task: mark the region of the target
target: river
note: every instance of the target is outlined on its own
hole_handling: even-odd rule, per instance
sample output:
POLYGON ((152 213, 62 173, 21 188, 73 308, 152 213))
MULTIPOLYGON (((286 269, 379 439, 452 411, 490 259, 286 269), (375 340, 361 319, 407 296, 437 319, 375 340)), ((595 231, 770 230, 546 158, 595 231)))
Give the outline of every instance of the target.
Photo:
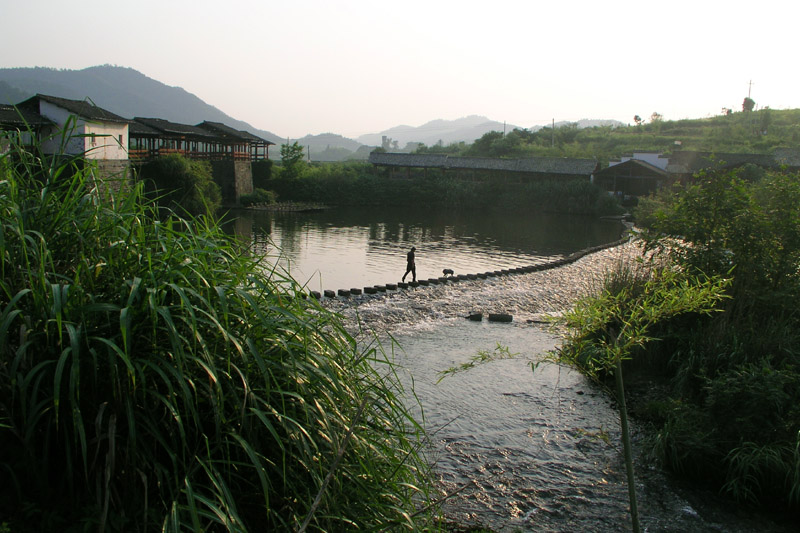
MULTIPOLYGON (((444 516, 454 525, 487 527, 498 532, 529 531, 587 531, 610 532, 630 530, 627 489, 620 450, 618 418, 611 397, 577 372, 546 361, 547 353, 558 346, 561 337, 545 323, 545 318, 564 309, 578 297, 597 288, 597 275, 632 253, 631 243, 599 252, 557 269, 386 292, 375 296, 323 299, 325 305, 338 313, 364 344, 376 335, 399 368, 412 405, 431 437, 428 453, 442 495, 453 494, 441 505, 444 516), (499 355, 498 359, 443 378, 441 372, 469 362, 481 353, 499 355), (512 314, 512 323, 466 320, 470 312, 512 314)), ((581 248, 616 240, 621 232, 617 223, 544 217, 487 222, 486 216, 457 217, 447 225, 445 215, 433 214, 428 224, 420 214, 403 223, 399 213, 362 212, 355 214, 329 212, 290 215, 260 214, 237 224, 252 233, 255 245, 264 251, 277 243, 287 247, 282 257, 316 280, 338 280, 323 288, 348 287, 397 280, 402 273, 406 247, 417 245, 420 269, 435 270, 445 264, 470 273, 549 261, 581 248), (539 224, 539 230, 509 235, 504 232, 526 224, 539 224), (502 228, 498 235, 487 228, 502 228)), ((713 494, 682 487, 638 456, 636 477, 641 522, 645 531, 686 532, 780 532, 792 530, 768 518, 730 505, 713 494)), ((634 446, 641 455, 640 432, 634 427, 634 446)))
MULTIPOLYGON (((618 416, 612 398, 576 371, 547 362, 547 354, 561 343, 561 337, 544 319, 559 312, 578 297, 598 288, 596 275, 636 252, 631 243, 588 255, 571 264, 550 270, 390 292, 378 296, 328 300, 326 305, 342 315, 348 324, 366 329, 365 340, 376 334, 402 370, 403 383, 414 392, 409 397, 410 406, 418 404, 432 442, 430 454, 442 493, 456 493, 441 507, 447 519, 456 524, 486 527, 499 532, 532 531, 577 531, 610 532, 630 530, 627 488, 621 454, 618 416), (482 352, 502 357, 441 379, 442 372, 471 361, 482 352), (466 320, 469 312, 505 312, 513 315, 512 323, 466 320)), ((794 528, 694 487, 683 487, 643 458, 642 433, 633 425, 640 521, 645 532, 794 532, 794 528)))
POLYGON ((290 271, 295 279, 316 291, 356 288, 399 281, 405 270, 407 253, 411 246, 416 246, 418 278, 440 277, 444 268, 465 274, 532 265, 617 239, 620 231, 619 223, 595 218, 543 213, 438 212, 433 210, 388 208, 339 208, 312 212, 279 212, 247 210, 233 212, 235 232, 252 239, 257 252, 267 254, 271 261, 290 271))

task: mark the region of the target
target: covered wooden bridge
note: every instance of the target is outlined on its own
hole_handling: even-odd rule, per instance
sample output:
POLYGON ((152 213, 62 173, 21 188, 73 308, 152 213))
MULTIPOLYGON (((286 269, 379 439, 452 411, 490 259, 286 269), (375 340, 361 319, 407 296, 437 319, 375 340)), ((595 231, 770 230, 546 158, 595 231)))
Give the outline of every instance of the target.
POLYGON ((437 154, 413 154, 372 152, 369 157, 369 162, 378 167, 387 168, 392 176, 410 177, 421 173, 427 176, 430 171, 435 171, 441 175, 450 174, 466 179, 500 179, 523 182, 541 179, 583 179, 591 181, 598 168, 598 161, 594 159, 562 158, 545 157, 512 159, 460 157, 437 154))
POLYGON ((192 159, 215 161, 223 160, 246 161, 255 161, 267 159, 269 146, 274 143, 256 136, 248 132, 236 130, 221 123, 205 121, 197 125, 189 125, 171 122, 163 119, 136 117, 131 121, 129 128, 129 159, 134 160, 148 160, 163 155, 177 153, 192 159))

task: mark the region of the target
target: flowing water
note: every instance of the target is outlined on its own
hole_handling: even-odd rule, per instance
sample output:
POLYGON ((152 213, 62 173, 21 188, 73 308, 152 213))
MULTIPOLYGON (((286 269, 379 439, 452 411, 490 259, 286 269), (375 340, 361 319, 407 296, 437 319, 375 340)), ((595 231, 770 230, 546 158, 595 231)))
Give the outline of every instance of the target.
POLYGON ((408 371, 407 384, 413 378, 414 392, 422 405, 426 424, 433 437, 434 447, 431 453, 443 493, 457 493, 443 506, 449 519, 460 524, 481 525, 497 530, 578 531, 616 531, 625 526, 627 497, 622 481, 618 455, 606 441, 617 438, 615 415, 604 395, 577 373, 551 364, 536 364, 548 350, 555 348, 555 338, 536 327, 460 320, 417 333, 402 335, 396 338, 404 350, 397 360, 408 371), (441 371, 470 361, 480 352, 497 355, 514 354, 512 359, 500 359, 439 379, 441 371))
MULTIPOLYGON (((325 299, 324 304, 340 314, 354 332, 358 324, 376 332, 400 368, 400 376, 409 393, 408 402, 427 428, 432 443, 428 452, 442 495, 449 494, 441 509, 449 521, 464 526, 484 526, 496 531, 591 531, 610 532, 630 530, 627 487, 619 446, 619 420, 610 396, 575 371, 545 361, 546 355, 560 343, 560 337, 540 322, 545 315, 559 310, 595 283, 589 273, 606 268, 618 248, 581 258, 573 265, 540 272, 388 292, 377 296, 325 299), (512 324, 465 320, 466 314, 504 312, 514 316, 512 324), (471 361, 482 353, 496 359, 444 377, 442 372, 471 361)), ((448 267, 470 273, 548 261, 586 247, 616 240, 621 232, 618 224, 565 217, 520 217, 461 216, 364 210, 302 214, 246 213, 234 223, 238 232, 268 252, 279 246, 284 255, 267 258, 286 264, 298 278, 305 275, 311 289, 351 287, 397 280, 403 273, 407 247, 417 246, 419 277, 438 276, 437 269, 448 267)), ((757 515, 716 503, 716 496, 681 488, 641 460, 636 474, 641 522, 645 531, 696 532, 792 531, 757 515)), ((635 447, 640 451, 638 432, 634 432, 635 447)))
MULTIPOLYGON (((431 437, 430 456, 442 496, 450 495, 441 508, 448 522, 464 527, 485 527, 498 532, 533 531, 571 532, 576 531, 607 532, 630 531, 629 498, 621 452, 618 414, 611 396, 577 372, 548 361, 547 356, 560 342, 560 337, 536 319, 548 308, 544 287, 539 292, 531 285, 560 283, 560 272, 521 275, 503 280, 477 280, 445 287, 430 287, 369 298, 328 303, 352 324, 358 322, 377 333, 401 370, 399 374, 409 392, 408 400, 431 437), (466 309, 485 310, 500 305, 514 313, 513 323, 465 320, 466 309), (484 354, 493 359, 460 372, 446 373, 484 354)), ((634 445, 637 455, 636 487, 643 532, 794 532, 793 526, 773 522, 771 518, 731 507, 712 493, 682 488, 642 458, 641 435, 634 426, 634 445)))

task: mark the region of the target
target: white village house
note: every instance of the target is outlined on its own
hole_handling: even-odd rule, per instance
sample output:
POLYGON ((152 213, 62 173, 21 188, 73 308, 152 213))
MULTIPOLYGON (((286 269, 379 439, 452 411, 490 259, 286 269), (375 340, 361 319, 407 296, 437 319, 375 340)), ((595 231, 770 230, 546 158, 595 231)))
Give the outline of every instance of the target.
POLYGON ((112 113, 89 102, 73 100, 39 94, 16 105, 19 110, 33 114, 37 114, 51 123, 40 127, 37 132, 43 152, 47 154, 59 154, 79 156, 96 164, 99 176, 107 186, 116 189, 125 184, 129 178, 130 162, 128 156, 129 128, 129 120, 112 113))
POLYGON ((43 150, 47 153, 56 153, 62 140, 61 131, 71 136, 63 152, 70 155, 83 155, 86 159, 97 160, 128 160, 129 121, 104 109, 83 101, 70 100, 51 96, 37 95, 19 104, 19 108, 35 111, 55 124, 47 131, 43 131, 43 150))

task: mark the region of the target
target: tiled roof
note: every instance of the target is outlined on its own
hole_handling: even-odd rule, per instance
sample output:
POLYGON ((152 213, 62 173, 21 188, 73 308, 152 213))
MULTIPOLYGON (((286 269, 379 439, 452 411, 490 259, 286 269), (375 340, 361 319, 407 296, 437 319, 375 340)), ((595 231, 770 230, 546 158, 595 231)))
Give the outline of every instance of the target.
POLYGON ((246 142, 274 145, 275 143, 261 138, 246 131, 237 130, 222 123, 216 122, 205 121, 197 125, 197 127, 210 131, 218 136, 224 137, 228 137, 246 142))
POLYGON ((194 126, 184 124, 174 123, 163 119, 155 118, 134 117, 134 121, 158 132, 163 135, 167 135, 185 137, 192 137, 207 140, 217 140, 219 136, 213 134, 207 130, 194 126))
POLYGON ((480 158, 472 157, 459 157, 443 155, 409 154, 372 152, 369 157, 369 162, 376 165, 401 167, 459 169, 492 170, 526 173, 589 175, 595 171, 598 163, 595 159, 551 158, 546 157, 519 159, 480 158))
POLYGON ((95 105, 89 101, 72 100, 48 95, 37 94, 37 95, 17 105, 33 111, 40 112, 39 102, 44 101, 62 108, 79 117, 89 120, 105 122, 109 122, 128 123, 130 121, 95 105))
POLYGON ((630 160, 610 166, 597 172, 596 176, 599 177, 619 175, 629 173, 634 173, 640 175, 649 175, 657 178, 669 176, 668 172, 645 161, 636 159, 630 159, 630 160))
POLYGON ((588 175, 592 174, 597 168, 598 164, 597 160, 593 159, 563 158, 541 157, 536 158, 518 159, 518 171, 523 172, 530 172, 554 174, 565 174, 588 175))
POLYGON ((507 160, 495 158, 461 157, 448 157, 445 161, 445 168, 460 169, 489 170, 513 170, 513 160, 507 160))
POLYGON ((448 156, 444 155, 385 153, 375 152, 371 152, 369 156, 369 162, 373 164, 387 166, 393 166, 414 167, 421 168, 425 167, 434 168, 445 168, 448 156))
POLYGON ((53 124, 50 120, 29 109, 24 109, 11 105, 0 104, 0 129, 11 127, 15 129, 25 129, 29 126, 33 128, 40 126, 53 124))
POLYGON ((145 137, 143 136, 157 137, 161 135, 161 131, 151 127, 137 120, 133 120, 129 125, 129 135, 133 137, 145 137))

